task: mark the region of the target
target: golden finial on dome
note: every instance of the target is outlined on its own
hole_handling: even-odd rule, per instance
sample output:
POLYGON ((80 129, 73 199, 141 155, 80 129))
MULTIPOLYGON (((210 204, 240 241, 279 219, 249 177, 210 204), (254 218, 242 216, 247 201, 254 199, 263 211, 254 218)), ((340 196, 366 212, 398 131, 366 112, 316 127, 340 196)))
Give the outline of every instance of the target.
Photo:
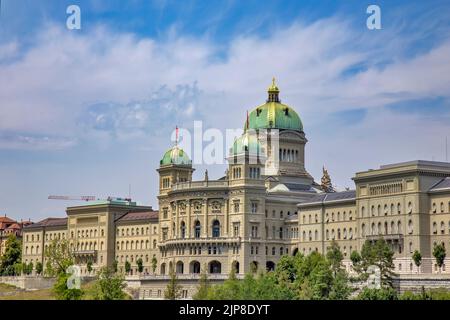
POLYGON ((267 101, 270 102, 279 102, 279 98, 278 96, 279 92, 279 88, 277 86, 275 81, 275 77, 273 77, 272 80, 272 84, 268 89, 269 96, 267 101))

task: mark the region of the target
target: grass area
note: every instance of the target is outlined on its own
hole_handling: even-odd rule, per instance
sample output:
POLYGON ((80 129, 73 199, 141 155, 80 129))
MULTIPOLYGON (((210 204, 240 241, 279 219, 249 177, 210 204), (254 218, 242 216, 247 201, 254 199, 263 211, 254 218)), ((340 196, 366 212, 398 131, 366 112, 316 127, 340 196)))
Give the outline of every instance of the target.
POLYGON ((30 291, 20 290, 13 293, 15 294, 10 295, 0 296, 0 300, 55 300, 55 298, 52 293, 51 289, 41 289, 43 290, 38 290, 30 291))
MULTIPOLYGON (((45 289, 28 291, 9 285, 0 283, 0 300, 54 300, 56 299, 51 289, 45 289)), ((88 300, 92 299, 92 292, 94 283, 93 281, 82 285, 82 288, 85 292, 84 300, 88 300)))

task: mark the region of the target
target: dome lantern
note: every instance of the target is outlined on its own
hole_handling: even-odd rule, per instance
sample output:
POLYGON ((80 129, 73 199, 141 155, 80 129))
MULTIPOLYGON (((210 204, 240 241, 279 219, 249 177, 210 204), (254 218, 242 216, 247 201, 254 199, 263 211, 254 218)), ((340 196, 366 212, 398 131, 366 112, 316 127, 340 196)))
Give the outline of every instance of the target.
POLYGON ((279 89, 276 85, 275 81, 275 77, 274 76, 272 80, 272 84, 268 89, 268 97, 267 102, 280 102, 279 98, 279 94, 280 90, 279 89))

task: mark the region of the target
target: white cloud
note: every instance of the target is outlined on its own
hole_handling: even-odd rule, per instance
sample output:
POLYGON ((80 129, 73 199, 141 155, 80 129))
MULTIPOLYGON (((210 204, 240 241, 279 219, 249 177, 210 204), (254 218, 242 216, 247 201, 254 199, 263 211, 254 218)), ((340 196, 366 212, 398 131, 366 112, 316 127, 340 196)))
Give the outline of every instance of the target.
MULTIPOLYGON (((411 48, 397 44, 401 35, 401 43, 410 45, 400 30, 382 30, 387 36, 368 38, 341 18, 320 20, 312 25, 297 23, 287 28, 274 30, 269 37, 247 35, 236 38, 227 46, 202 38, 186 37, 173 32, 167 39, 159 41, 130 34, 112 33, 105 27, 99 27, 93 32, 80 34, 50 25, 38 37, 35 45, 16 59, 0 65, 0 149, 19 149, 46 150, 68 148, 84 141, 98 141, 104 150, 118 143, 127 143, 149 158, 145 165, 154 169, 161 154, 170 143, 167 132, 184 121, 186 127, 194 119, 204 120, 205 127, 242 128, 246 111, 267 99, 265 91, 273 75, 278 78, 282 100, 296 108, 302 118, 309 142, 307 146, 307 168, 319 179, 323 163, 327 165, 335 182, 342 186, 352 186, 350 179, 354 172, 384 163, 415 158, 442 159, 442 145, 440 139, 450 128, 445 122, 437 122, 431 117, 424 118, 419 114, 393 113, 383 106, 402 101, 440 97, 450 98, 450 40, 446 40, 415 55, 404 54, 411 48), (363 108, 370 110, 360 123, 342 125, 332 121, 329 115, 346 110, 363 108), (363 66, 359 73, 346 72, 356 66, 363 66)), ((10 43, 0 48, 0 58, 15 55, 19 44, 10 43)), ((117 168, 115 179, 126 181, 127 165, 123 164, 123 173, 117 168)), ((223 173, 223 167, 209 170, 211 178, 223 173)), ((156 186, 151 185, 151 203, 155 202, 156 186)))

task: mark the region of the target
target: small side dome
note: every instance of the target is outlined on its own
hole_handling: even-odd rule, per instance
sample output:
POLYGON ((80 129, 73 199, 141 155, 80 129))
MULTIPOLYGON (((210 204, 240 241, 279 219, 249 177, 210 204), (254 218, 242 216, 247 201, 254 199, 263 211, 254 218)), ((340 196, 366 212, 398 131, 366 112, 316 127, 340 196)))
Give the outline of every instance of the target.
POLYGON ((160 161, 160 165, 168 165, 172 164, 179 165, 192 165, 192 162, 184 150, 177 146, 175 146, 170 149, 166 151, 163 157, 160 161))
POLYGON ((234 140, 233 146, 230 151, 230 155, 234 156, 242 154, 248 154, 252 155, 263 156, 265 152, 264 148, 262 148, 256 136, 257 135, 245 133, 240 137, 234 140))

